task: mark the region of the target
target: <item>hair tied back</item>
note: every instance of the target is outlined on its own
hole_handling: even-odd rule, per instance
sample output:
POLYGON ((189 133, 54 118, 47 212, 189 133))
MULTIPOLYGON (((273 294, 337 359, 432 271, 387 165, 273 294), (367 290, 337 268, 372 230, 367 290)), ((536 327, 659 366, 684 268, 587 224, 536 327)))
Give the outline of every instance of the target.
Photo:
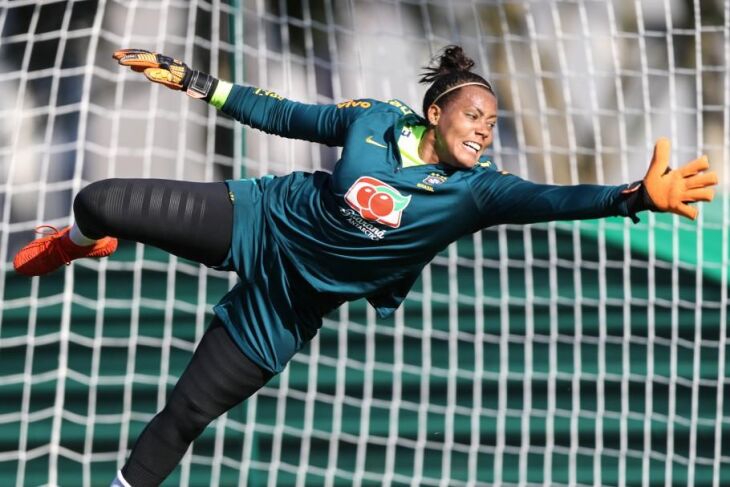
POLYGON ((494 91, 489 83, 481 76, 470 70, 476 65, 474 61, 465 54, 461 46, 449 45, 444 48, 441 54, 433 58, 429 66, 423 68, 419 82, 431 84, 424 96, 422 109, 425 117, 430 105, 438 102, 439 106, 444 106, 456 95, 458 88, 468 85, 481 85, 494 96, 494 91))
POLYGON ((441 54, 434 57, 431 61, 430 65, 425 67, 419 82, 422 83, 430 83, 441 77, 452 74, 470 72, 471 68, 475 65, 474 61, 466 55, 461 47, 457 45, 449 45, 444 48, 441 54), (432 66, 436 61, 439 65, 432 66))

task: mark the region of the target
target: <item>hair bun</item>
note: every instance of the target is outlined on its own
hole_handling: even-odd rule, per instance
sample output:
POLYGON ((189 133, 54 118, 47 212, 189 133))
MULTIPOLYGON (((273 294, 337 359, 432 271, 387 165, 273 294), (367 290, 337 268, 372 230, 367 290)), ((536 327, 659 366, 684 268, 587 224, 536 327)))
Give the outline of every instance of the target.
POLYGON ((434 81, 441 76, 459 72, 470 72, 475 63, 472 59, 466 56, 461 46, 455 45, 449 45, 444 48, 442 53, 433 58, 431 64, 438 60, 438 65, 424 67, 424 71, 419 81, 422 83, 429 83, 434 81))
POLYGON ((432 83, 424 95, 423 104, 423 113, 425 117, 431 104, 438 102, 441 107, 446 106, 452 96, 456 96, 457 88, 466 84, 477 84, 482 86, 490 93, 496 97, 489 83, 481 76, 470 70, 476 65, 474 61, 465 54, 461 46, 455 45, 448 45, 442 50, 440 55, 434 56, 428 66, 424 67, 419 80, 422 83, 432 83))

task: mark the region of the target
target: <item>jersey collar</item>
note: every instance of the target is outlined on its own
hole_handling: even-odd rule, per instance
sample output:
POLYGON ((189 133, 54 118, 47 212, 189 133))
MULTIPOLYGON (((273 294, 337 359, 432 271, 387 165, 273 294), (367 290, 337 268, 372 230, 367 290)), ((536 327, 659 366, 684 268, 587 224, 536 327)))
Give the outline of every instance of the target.
MULTIPOLYGON (((404 127, 409 126, 428 126, 426 119, 414 113, 399 118, 392 128, 391 134, 395 149, 394 151, 399 170, 408 167, 419 167, 422 165, 416 165, 404 166, 399 143, 401 133, 404 127)), ((491 165, 491 158, 485 154, 481 154, 479 161, 471 170, 477 168, 491 165)), ((458 169, 441 162, 434 164, 422 164, 438 167, 448 172, 458 171, 464 169, 458 169)))

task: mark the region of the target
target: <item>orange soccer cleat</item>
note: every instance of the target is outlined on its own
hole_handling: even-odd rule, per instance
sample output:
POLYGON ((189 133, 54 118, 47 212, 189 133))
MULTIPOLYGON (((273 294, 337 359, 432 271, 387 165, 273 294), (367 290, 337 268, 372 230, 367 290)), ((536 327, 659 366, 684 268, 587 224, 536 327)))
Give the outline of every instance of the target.
POLYGON ((52 272, 64 264, 68 265, 73 260, 84 257, 107 257, 116 250, 118 241, 112 237, 105 237, 99 240, 95 244, 88 246, 80 246, 71 241, 68 234, 71 227, 67 227, 59 231, 54 227, 45 225, 36 228, 37 234, 40 228, 49 228, 54 232, 47 236, 34 240, 21 249, 16 255, 13 262, 16 272, 28 276, 38 276, 52 272))

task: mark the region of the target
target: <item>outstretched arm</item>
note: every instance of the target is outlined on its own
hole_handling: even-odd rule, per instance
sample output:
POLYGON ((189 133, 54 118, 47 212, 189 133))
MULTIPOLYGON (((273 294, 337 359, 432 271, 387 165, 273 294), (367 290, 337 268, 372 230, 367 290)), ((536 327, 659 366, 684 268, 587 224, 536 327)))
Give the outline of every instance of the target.
POLYGON ((371 105, 372 101, 362 100, 334 105, 307 104, 288 100, 273 92, 259 88, 233 85, 225 102, 221 107, 222 111, 245 124, 272 134, 335 146, 343 146, 348 126, 371 105))
POLYGON ((562 186, 531 183, 513 175, 490 171, 473 188, 477 204, 481 210, 485 226, 507 223, 519 224, 561 220, 590 219, 611 216, 627 216, 638 222, 636 213, 647 210, 670 212, 694 219, 697 215, 697 209, 687 204, 698 201, 711 201, 715 194, 711 186, 717 185, 717 176, 713 171, 704 172, 710 167, 705 155, 673 171, 668 169, 670 147, 668 139, 660 139, 656 145, 650 166, 643 180, 631 185, 610 186, 590 185, 562 186))
POLYGON ((613 186, 605 186, 586 184, 571 186, 540 184, 527 181, 514 175, 495 172, 490 172, 482 178, 486 184, 479 192, 477 203, 481 210, 483 227, 501 224, 525 224, 549 221, 591 219, 612 216, 634 216, 636 212, 645 208, 635 208, 629 205, 630 200, 625 192, 629 185, 613 186))
POLYGON ((142 72, 151 81, 162 84, 174 90, 184 91, 191 97, 205 100, 237 120, 250 126, 272 134, 332 145, 343 145, 348 126, 373 103, 366 100, 335 105, 324 105, 306 104, 288 100, 273 92, 261 88, 240 86, 219 80, 208 74, 191 68, 184 63, 168 56, 139 49, 123 49, 115 52, 113 56, 121 65, 130 67, 133 71, 142 72))

